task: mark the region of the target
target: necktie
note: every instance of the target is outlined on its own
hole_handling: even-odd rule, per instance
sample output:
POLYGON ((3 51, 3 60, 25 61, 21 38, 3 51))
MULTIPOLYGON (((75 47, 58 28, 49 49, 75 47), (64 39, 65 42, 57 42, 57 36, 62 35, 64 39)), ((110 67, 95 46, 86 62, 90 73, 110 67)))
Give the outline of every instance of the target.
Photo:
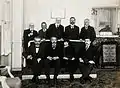
POLYGON ((59 25, 57 25, 57 28, 59 28, 59 25))
POLYGON ((89 44, 86 45, 86 50, 88 50, 89 46, 89 44))

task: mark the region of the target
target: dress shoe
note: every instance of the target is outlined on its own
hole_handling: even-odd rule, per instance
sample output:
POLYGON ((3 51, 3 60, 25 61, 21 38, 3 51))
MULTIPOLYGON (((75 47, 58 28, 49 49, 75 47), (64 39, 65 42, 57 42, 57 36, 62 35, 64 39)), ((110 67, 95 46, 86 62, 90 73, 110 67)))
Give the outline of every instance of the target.
POLYGON ((72 75, 70 75, 70 81, 71 83, 74 79, 74 76, 72 75))
POLYGON ((81 78, 80 77, 80 82, 81 84, 85 84, 85 79, 81 78))
POLYGON ((32 82, 37 83, 39 82, 38 76, 33 76, 32 81, 32 82))

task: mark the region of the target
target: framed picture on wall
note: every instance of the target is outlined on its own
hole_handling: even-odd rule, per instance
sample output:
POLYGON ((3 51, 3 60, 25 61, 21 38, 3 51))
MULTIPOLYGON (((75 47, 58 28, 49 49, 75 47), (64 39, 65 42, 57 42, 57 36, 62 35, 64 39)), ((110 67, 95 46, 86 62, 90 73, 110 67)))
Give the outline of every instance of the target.
POLYGON ((52 19, 58 18, 65 19, 66 13, 66 9, 64 8, 53 8, 55 9, 51 9, 51 19, 52 19))

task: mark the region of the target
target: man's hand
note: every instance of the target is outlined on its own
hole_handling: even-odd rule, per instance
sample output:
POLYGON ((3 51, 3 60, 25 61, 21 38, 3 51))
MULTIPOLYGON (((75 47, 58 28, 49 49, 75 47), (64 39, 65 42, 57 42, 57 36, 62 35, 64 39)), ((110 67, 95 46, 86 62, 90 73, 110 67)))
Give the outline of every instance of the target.
POLYGON ((60 58, 57 56, 52 58, 54 59, 52 60, 56 60, 60 58))
POLYGON ((91 60, 88 62, 91 64, 95 64, 95 62, 91 60))
POLYGON ((68 58, 67 57, 63 57, 63 59, 68 60, 68 58))
POLYGON ((44 38, 40 41, 45 41, 45 38, 44 38))
POLYGON ((74 56, 71 60, 75 60, 74 56))
POLYGON ((39 58, 37 59, 38 63, 41 61, 41 58, 39 58))
POLYGON ((64 41, 62 37, 59 41, 64 41))
POLYGON ((79 60, 80 62, 84 63, 83 59, 81 58, 79 58, 79 60))
POLYGON ((28 55, 27 58, 27 59, 31 59, 32 61, 32 55, 28 55))
POLYGON ((35 42, 32 40, 28 42, 28 47, 29 47, 31 42, 35 42))
POLYGON ((52 57, 50 56, 48 56, 47 59, 52 60, 52 57))
POLYGON ((84 40, 80 39, 80 42, 86 42, 84 40))
POLYGON ((32 33, 29 33, 28 35, 29 37, 33 35, 33 31, 32 33))

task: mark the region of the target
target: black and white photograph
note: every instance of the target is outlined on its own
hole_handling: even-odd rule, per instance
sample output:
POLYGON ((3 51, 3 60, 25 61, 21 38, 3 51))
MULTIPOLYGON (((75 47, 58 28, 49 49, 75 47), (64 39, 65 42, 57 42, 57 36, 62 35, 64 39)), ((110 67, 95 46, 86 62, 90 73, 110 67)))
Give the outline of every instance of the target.
POLYGON ((120 0, 0 0, 0 88, 120 88, 120 0))

